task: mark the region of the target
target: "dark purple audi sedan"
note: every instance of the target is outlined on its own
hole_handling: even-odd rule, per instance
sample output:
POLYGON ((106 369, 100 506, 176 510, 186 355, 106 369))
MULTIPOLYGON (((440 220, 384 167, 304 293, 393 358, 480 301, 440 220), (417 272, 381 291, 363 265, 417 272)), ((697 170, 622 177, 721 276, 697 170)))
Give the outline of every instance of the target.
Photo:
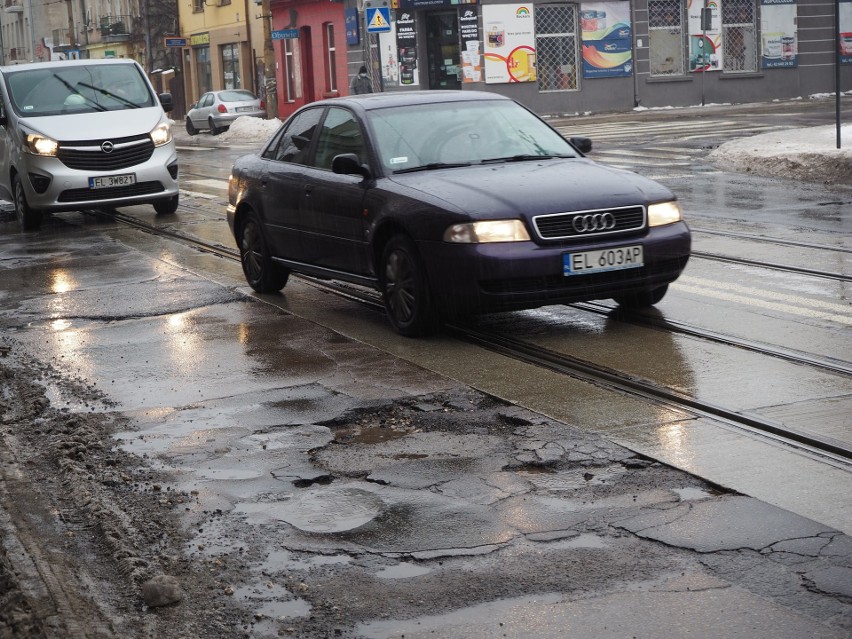
POLYGON ((293 114, 259 152, 237 159, 229 183, 228 222, 237 241, 247 282, 259 293, 279 292, 292 272, 375 287, 382 293, 390 322, 398 333, 415 337, 434 330, 444 318, 612 297, 622 306, 639 307, 657 304, 688 262, 691 239, 675 196, 664 186, 629 172, 596 164, 581 153, 588 139, 567 140, 537 116, 511 99, 486 92, 420 92, 357 95, 312 103, 293 114))

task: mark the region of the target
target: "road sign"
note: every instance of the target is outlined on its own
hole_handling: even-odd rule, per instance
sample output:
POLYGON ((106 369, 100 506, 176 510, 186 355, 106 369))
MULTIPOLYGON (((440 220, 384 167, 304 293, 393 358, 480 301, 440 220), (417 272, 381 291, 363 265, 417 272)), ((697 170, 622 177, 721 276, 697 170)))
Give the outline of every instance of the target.
POLYGON ((165 37, 164 42, 166 47, 187 47, 187 38, 179 37, 165 37))
POLYGON ((367 33, 382 33, 391 31, 390 16, 390 7, 377 7, 375 8, 366 8, 367 33))
POLYGON ((299 33, 298 29, 282 29, 280 30, 273 30, 271 33, 271 39, 274 40, 297 39, 299 37, 299 33))

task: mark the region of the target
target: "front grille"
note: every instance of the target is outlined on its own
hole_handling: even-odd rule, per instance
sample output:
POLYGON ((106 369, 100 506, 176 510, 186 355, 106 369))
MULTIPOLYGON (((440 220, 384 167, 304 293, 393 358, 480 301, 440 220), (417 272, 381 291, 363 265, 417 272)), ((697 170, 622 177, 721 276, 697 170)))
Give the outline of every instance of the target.
POLYGON ((161 183, 157 181, 148 181, 126 186, 92 189, 87 188, 71 189, 62 191, 57 201, 70 203, 77 202, 114 199, 159 193, 164 191, 165 189, 161 183))
POLYGON ((570 212, 538 216, 532 218, 537 232, 542 239, 551 240, 617 234, 644 229, 645 223, 645 209, 642 205, 629 207, 570 212), (591 218, 597 216, 598 221, 606 214, 611 215, 615 223, 599 224, 605 228, 583 230, 582 218, 588 218, 586 226, 593 227, 591 218), (575 225, 575 218, 580 219, 575 225))
POLYGON ((148 135, 109 140, 113 145, 113 150, 109 153, 104 152, 101 146, 105 140, 91 140, 75 142, 62 142, 56 156, 67 166, 72 169, 90 171, 112 171, 124 169, 146 162, 153 154, 155 147, 153 142, 148 135))

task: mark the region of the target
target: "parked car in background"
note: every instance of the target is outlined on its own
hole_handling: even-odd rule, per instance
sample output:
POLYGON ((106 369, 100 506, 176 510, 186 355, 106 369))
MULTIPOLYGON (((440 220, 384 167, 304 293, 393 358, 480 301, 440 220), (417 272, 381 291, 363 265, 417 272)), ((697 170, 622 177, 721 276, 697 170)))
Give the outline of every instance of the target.
POLYGON ((187 134, 195 135, 204 128, 214 135, 225 132, 237 117, 246 116, 263 118, 267 117, 265 102, 249 91, 238 89, 225 90, 206 92, 195 104, 191 105, 185 119, 187 134))
POLYGON ((132 60, 89 59, 85 60, 22 64, 0 68, 0 197, 13 201, 18 219, 25 230, 40 227, 43 212, 110 208, 139 204, 152 204, 158 214, 173 214, 178 208, 178 159, 167 112, 172 110, 172 95, 167 93, 157 96, 140 65, 132 60))
POLYGON ((381 291, 392 327, 400 334, 414 336, 434 331, 444 318, 612 297, 626 308, 657 304, 687 264, 692 241, 675 195, 661 184, 627 171, 599 165, 585 157, 578 147, 590 148, 588 138, 571 143, 536 115, 509 98, 484 92, 421 91, 352 96, 313 103, 294 113, 259 152, 236 159, 230 179, 227 220, 238 245, 245 277, 258 293, 278 292, 294 272, 370 286, 381 291))

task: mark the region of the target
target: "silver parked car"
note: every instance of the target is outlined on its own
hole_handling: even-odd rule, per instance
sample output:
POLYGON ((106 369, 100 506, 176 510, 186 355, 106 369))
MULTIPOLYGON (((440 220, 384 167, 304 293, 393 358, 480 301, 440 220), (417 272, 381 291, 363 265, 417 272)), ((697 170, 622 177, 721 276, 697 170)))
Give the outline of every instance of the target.
POLYGON ((0 68, 0 197, 13 200, 19 222, 26 230, 40 227, 43 212, 110 208, 139 204, 152 204, 158 214, 173 214, 179 205, 178 159, 167 113, 172 109, 172 96, 167 93, 157 96, 139 64, 131 60, 111 60, 102 59, 24 64, 0 68))
POLYGON ((265 102, 247 90, 231 89, 207 92, 194 104, 190 108, 186 116, 186 129, 189 135, 196 135, 200 129, 208 129, 213 136, 227 130, 237 117, 246 116, 263 118, 267 116, 265 102))

